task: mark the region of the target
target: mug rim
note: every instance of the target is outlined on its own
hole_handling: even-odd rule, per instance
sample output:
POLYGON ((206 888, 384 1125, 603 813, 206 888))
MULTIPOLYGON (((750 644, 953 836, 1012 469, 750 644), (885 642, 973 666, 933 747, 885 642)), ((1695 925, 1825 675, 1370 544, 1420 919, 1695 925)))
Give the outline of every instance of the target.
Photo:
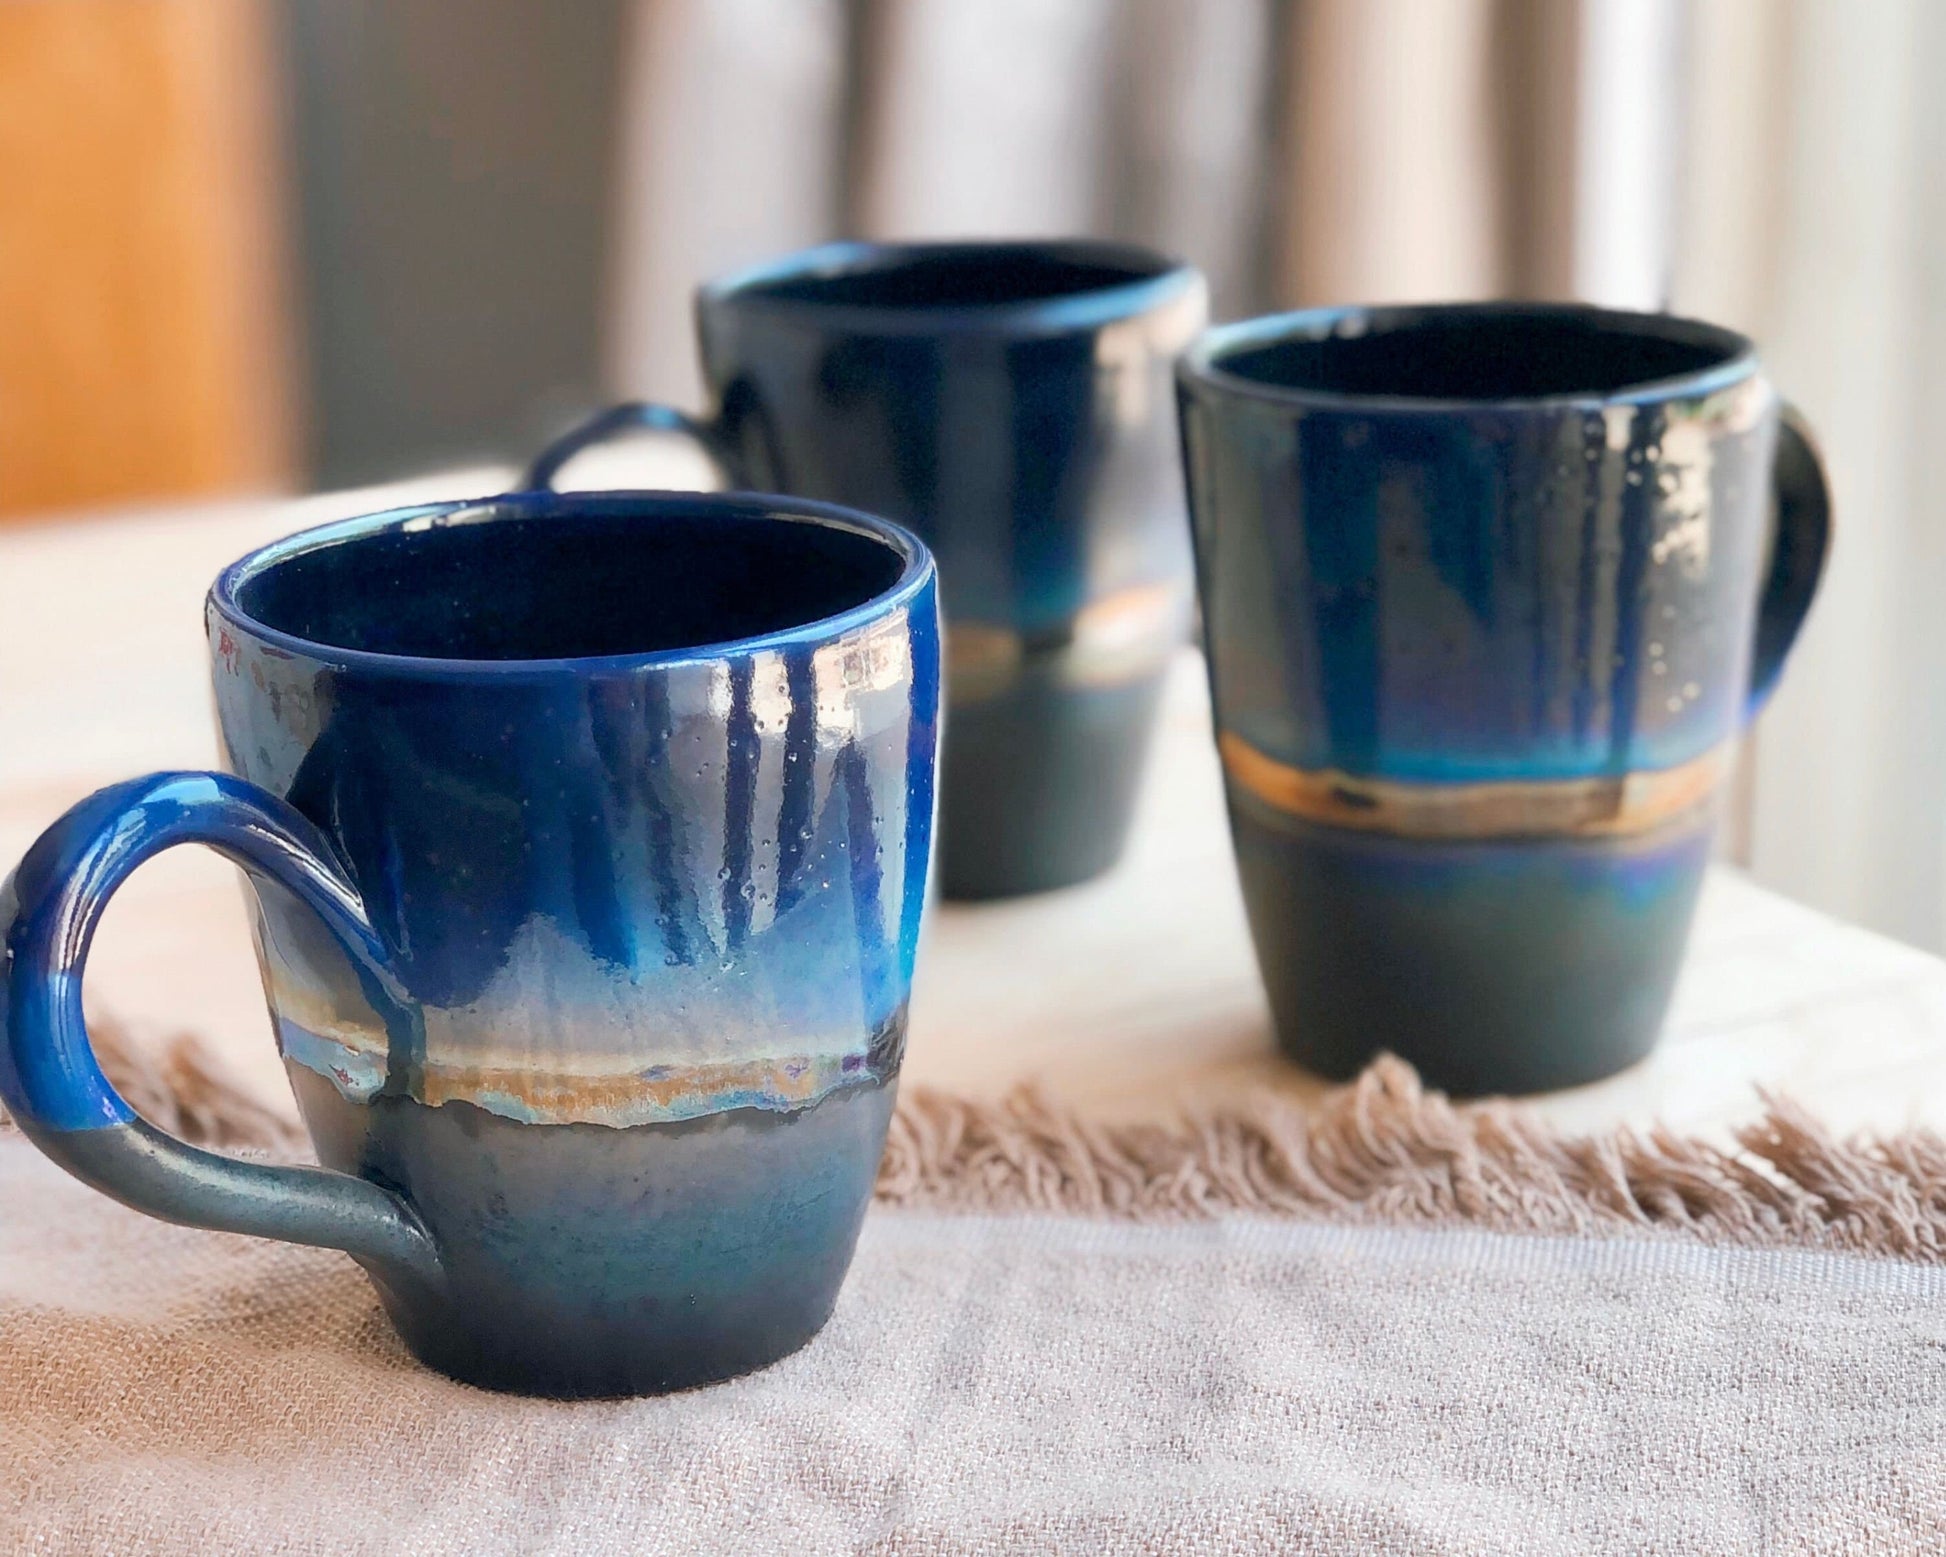
POLYGON ((917 597, 935 574, 934 558, 921 540, 905 527, 851 508, 778 494, 624 489, 572 492, 541 489, 424 503, 363 514, 303 529, 253 549, 221 569, 206 595, 206 610, 260 643, 332 669, 437 678, 509 679, 654 669, 709 662, 813 641, 822 643, 881 620, 917 597), (272 626, 244 609, 237 592, 274 568, 297 557, 383 535, 458 524, 473 526, 550 516, 568 525, 585 516, 635 517, 652 524, 658 517, 692 516, 698 509, 755 520, 799 524, 865 536, 901 558, 899 577, 869 597, 843 610, 753 635, 682 646, 599 655, 504 659, 458 658, 381 651, 327 643, 272 626))
POLYGON ((882 241, 843 240, 800 250, 729 272, 697 287, 697 311, 732 307, 815 320, 827 327, 871 335, 918 336, 951 333, 1026 335, 1084 332, 1146 312, 1204 285, 1201 270, 1186 261, 1143 245, 1083 237, 882 241), (922 305, 840 301, 778 296, 764 289, 780 283, 868 274, 927 259, 1022 259, 1128 270, 1127 278, 1069 292, 999 301, 922 305))
POLYGON ((1490 301, 1404 304, 1348 305, 1295 310, 1208 327, 1191 342, 1177 362, 1177 378, 1185 387, 1208 386, 1234 396, 1296 408, 1450 416, 1455 413, 1581 409, 1650 403, 1726 390, 1752 377, 1760 368, 1754 343, 1736 330, 1688 316, 1568 302, 1490 301), (1611 390, 1586 389, 1483 396, 1413 396, 1274 384, 1228 370, 1224 362, 1247 351, 1288 342, 1357 338, 1379 328, 1411 327, 1424 322, 1453 320, 1596 323, 1646 338, 1715 350, 1720 360, 1681 373, 1632 382, 1611 390))

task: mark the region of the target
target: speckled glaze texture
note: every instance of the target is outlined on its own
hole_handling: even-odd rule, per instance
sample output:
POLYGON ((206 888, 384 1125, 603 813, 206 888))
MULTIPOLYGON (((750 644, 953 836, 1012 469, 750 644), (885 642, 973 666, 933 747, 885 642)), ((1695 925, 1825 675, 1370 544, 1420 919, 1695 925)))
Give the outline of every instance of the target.
POLYGON ((1693 322, 1568 307, 1487 305, 1307 312, 1208 331, 1183 359, 1179 389, 1210 674, 1241 879, 1282 1047, 1305 1065, 1345 1077, 1381 1048, 1404 1054, 1432 1083, 1461 1092, 1524 1091, 1587 1082, 1632 1062, 1652 1046, 1673 985, 1739 731, 1770 689, 1812 598, 1827 542, 1826 494, 1811 445, 1781 407, 1741 337, 1693 322))
MULTIPOLYGON (((920 533, 938 557, 950 643, 941 822, 941 885, 949 896, 989 897, 1058 887, 1094 876, 1114 863, 1125 841, 1165 664, 1186 636, 1194 592, 1170 387, 1171 363, 1206 319, 1206 288, 1197 272, 1147 252, 1102 242, 829 245, 709 284, 696 304, 703 360, 718 406, 705 425, 658 407, 621 408, 612 418, 686 430, 703 439, 735 485, 801 494, 884 515, 920 533)), ((569 437, 536 468, 545 476, 588 438, 569 437)))
POLYGON ((941 652, 932 564, 922 545, 895 527, 820 505, 778 498, 533 492, 355 520, 283 541, 226 570, 209 597, 208 625, 227 775, 164 775, 106 792, 63 820, 22 864, 10 909, 20 965, 0 1090, 44 1148, 110 1192, 161 1215, 352 1249, 366 1265, 400 1331, 421 1358, 468 1381, 564 1396, 679 1388, 759 1367, 809 1340, 830 1313, 868 1200, 894 1095, 930 852, 941 652), (155 847, 209 840, 252 869, 260 962, 281 1051, 324 1167, 311 1188, 356 1200, 357 1231, 277 1203, 287 1179, 246 1204, 220 1172, 199 1199, 165 1163, 135 1171, 78 1136, 141 1129, 95 1071, 78 1018, 79 955, 59 925, 95 915, 116 879, 155 847))

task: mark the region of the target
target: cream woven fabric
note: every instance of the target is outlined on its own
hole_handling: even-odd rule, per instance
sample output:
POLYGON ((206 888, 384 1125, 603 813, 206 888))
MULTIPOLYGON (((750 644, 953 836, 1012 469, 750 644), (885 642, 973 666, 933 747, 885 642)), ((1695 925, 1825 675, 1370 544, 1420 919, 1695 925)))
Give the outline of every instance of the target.
POLYGON ((1171 1224, 1061 1216, 874 1212, 835 1321, 814 1345, 764 1374, 675 1398, 568 1405, 490 1396, 439 1379, 406 1359, 353 1266, 340 1256, 155 1224, 91 1194, 12 1136, 0 1137, 0 1550, 57 1552, 616 1553, 1143 1551, 1226 1553, 1910 1552, 1946 1549, 1946 1269, 1814 1251, 1708 1247, 1685 1239, 1567 1239, 1455 1230, 1347 1229, 1245 1216, 1171 1224))

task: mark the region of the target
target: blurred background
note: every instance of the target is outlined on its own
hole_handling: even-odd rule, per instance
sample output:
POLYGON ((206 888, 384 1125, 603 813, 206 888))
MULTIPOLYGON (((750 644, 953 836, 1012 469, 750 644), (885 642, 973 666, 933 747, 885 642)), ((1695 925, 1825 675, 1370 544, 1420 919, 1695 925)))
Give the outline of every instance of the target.
POLYGON ((586 407, 625 394, 698 401, 687 294, 720 269, 833 236, 1097 233, 1153 244, 1193 259, 1210 274, 1218 318, 1311 303, 1501 296, 1568 297, 1707 315, 1756 335, 1779 382, 1821 432, 1837 486, 1840 539, 1820 605, 1747 765, 1733 851, 1763 881, 1822 908, 1936 949, 1946 948, 1946 567, 1946 99, 1946 7, 1930 0, 442 0, 0 0, 0 523, 82 523, 103 510, 358 484, 527 451, 586 407))

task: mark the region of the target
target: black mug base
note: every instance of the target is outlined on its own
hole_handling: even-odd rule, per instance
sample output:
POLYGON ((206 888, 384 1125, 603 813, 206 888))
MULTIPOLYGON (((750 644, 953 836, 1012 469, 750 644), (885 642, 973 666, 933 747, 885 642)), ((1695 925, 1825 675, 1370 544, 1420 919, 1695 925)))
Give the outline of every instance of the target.
POLYGON ((939 870, 942 894, 950 899, 979 900, 1030 894, 1076 885, 1101 875, 1118 862, 1126 846, 1164 680, 1162 673, 1112 687, 1072 687, 1045 673, 1032 672, 1001 694, 975 702, 952 702, 945 723, 941 767, 939 870))
POLYGON ((438 1372, 486 1389, 559 1398, 633 1396, 691 1388, 755 1371, 794 1353, 815 1337, 833 1312, 871 1193, 895 1096, 895 1082, 861 1083, 790 1114, 747 1108, 682 1122, 617 1128, 594 1124, 525 1124, 459 1101, 431 1107, 400 1097, 353 1104, 314 1072, 287 1065, 323 1163, 398 1186, 436 1232, 446 1273, 446 1291, 408 1290, 379 1271, 370 1273, 396 1329, 414 1355, 438 1372))
POLYGON ((674 1335, 652 1355, 643 1351, 639 1337, 629 1337, 601 1356, 569 1358, 520 1356, 493 1342, 490 1350, 466 1330, 449 1324, 426 1324, 420 1310, 403 1311, 387 1301, 388 1314, 418 1362, 465 1385, 496 1392, 563 1400, 624 1398, 673 1393, 726 1381, 764 1369, 809 1345, 828 1321, 837 1294, 833 1291, 820 1311, 784 1316, 787 1322, 761 1335, 701 1340, 674 1335))
POLYGON ((1326 1079, 1346 1080, 1388 1050, 1412 1064, 1428 1086, 1459 1096, 1542 1092, 1598 1081, 1639 1061, 1653 1049, 1671 996, 1709 853, 1715 814, 1707 807, 1641 838, 1443 843, 1314 825, 1273 812, 1232 789, 1230 808, 1241 881, 1280 1048, 1286 1056, 1326 1079))

